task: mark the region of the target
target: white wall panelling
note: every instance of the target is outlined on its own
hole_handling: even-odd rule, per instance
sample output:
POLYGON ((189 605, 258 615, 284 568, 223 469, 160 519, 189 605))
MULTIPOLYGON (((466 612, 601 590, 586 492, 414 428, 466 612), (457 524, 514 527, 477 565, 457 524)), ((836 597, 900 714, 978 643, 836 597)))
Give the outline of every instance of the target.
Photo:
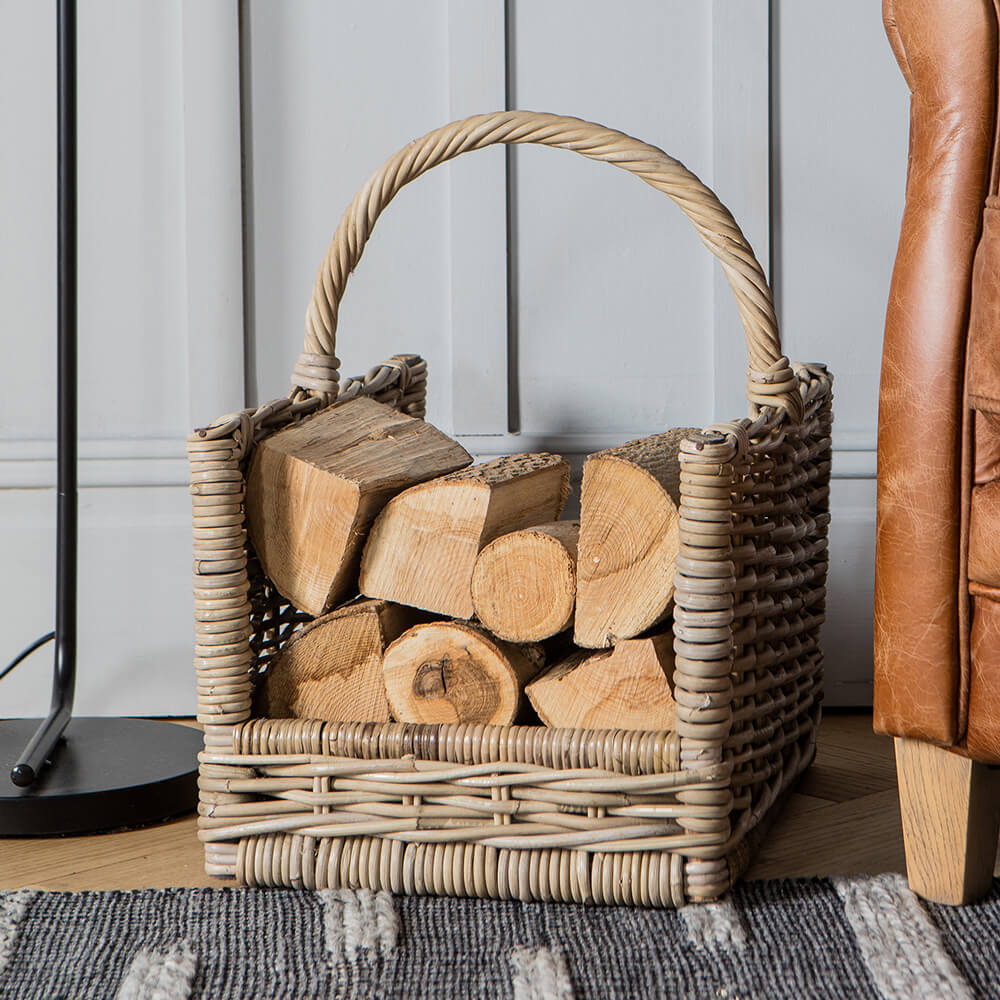
MULTIPOLYGON (((190 504, 186 487, 83 488, 79 495, 79 656, 76 708, 81 715, 143 714, 158 715, 194 714, 193 634, 191 597, 190 504)), ((8 572, 4 581, 4 658, 53 627, 54 596, 51 568, 55 561, 55 499, 53 490, 0 489, 0 539, 8 572)), ((52 650, 50 645, 30 658, 3 682, 0 704, 3 715, 44 715, 48 708, 52 650)))
MULTIPOLYGON (((712 186, 732 212, 768 277, 771 273, 770 146, 770 2, 733 3, 729 0, 712 0, 712 119, 713 125, 712 186)), ((714 412, 717 419, 728 419, 745 411, 746 369, 735 362, 741 326, 732 291, 721 267, 713 268, 713 330, 714 412)))
POLYGON ((835 374, 836 412, 834 439, 839 459, 865 465, 865 475, 875 475, 874 456, 879 369, 885 308, 902 213, 907 152, 909 94, 886 39, 877 7, 865 0, 849 0, 837 5, 835 17, 818 3, 774 0, 772 39, 776 54, 773 67, 775 284, 787 353, 797 361, 823 360, 835 374))
POLYGON ((878 7, 864 0, 845 0, 830 17, 830 8, 810 0, 772 0, 772 169, 773 261, 778 309, 786 352, 795 361, 826 361, 835 375, 834 475, 828 617, 824 631, 828 703, 859 703, 870 699, 874 528, 876 411, 884 313, 903 204, 907 148, 909 95, 885 37, 878 7))
POLYGON ((872 649, 873 639, 872 598, 874 582, 874 531, 875 481, 873 477, 835 478, 831 490, 830 563, 826 622, 823 629, 822 640, 825 659, 825 702, 831 705, 862 705, 872 703, 872 649))
MULTIPOLYGON (((181 486, 188 481, 188 461, 183 455, 183 441, 179 449, 177 436, 168 438, 88 439, 80 442, 78 453, 78 482, 81 487, 117 486, 181 486)), ((51 487, 56 479, 56 441, 51 439, 41 440, 0 440, 0 474, 2 478, 2 489, 43 489, 51 487)))
MULTIPOLYGON (((451 353, 452 357, 453 431, 470 435, 504 433, 509 427, 508 311, 507 150, 503 147, 479 151, 458 159, 450 168, 451 353)), ((507 107, 506 5, 503 0, 450 0, 448 5, 449 119, 454 120, 507 107)))
MULTIPOLYGON (((292 367, 302 347, 303 319, 315 275, 341 214, 372 171, 401 146, 450 119, 449 58, 449 4, 443 0, 404 5, 393 0, 288 0, 282 3, 244 2, 245 113, 251 123, 245 151, 252 168, 249 204, 253 312, 248 336, 250 396, 257 401, 287 394, 292 367)), ((344 374, 357 374, 386 357, 406 350, 423 354, 429 362, 429 411, 438 424, 451 425, 450 166, 436 169, 403 191, 382 218, 349 285, 340 314, 337 348, 344 374)))
MULTIPOLYGON (((528 146, 512 149, 512 269, 515 277, 518 427, 534 437, 612 434, 623 440, 664 426, 709 423, 713 417, 712 314, 713 261, 682 212, 666 198, 625 173, 566 152, 528 146)), ((628 18, 614 5, 588 4, 585 17, 573 0, 512 1, 509 32, 511 98, 518 107, 568 114, 607 124, 661 146, 711 183, 712 157, 712 13, 710 5, 644 0, 630 4, 628 18)))
MULTIPOLYGON (((243 403, 259 401, 286 394, 315 271, 343 209, 373 169, 411 139, 453 118, 509 105, 576 115, 622 128, 676 154, 729 204, 774 283, 786 352, 794 361, 825 360, 837 376, 831 579, 826 643, 831 703, 869 697, 875 414, 882 321, 902 208, 908 98, 870 2, 846 0, 833 19, 818 1, 641 0, 622 6, 564 0, 433 0, 417 5, 385 0, 227 0, 151 5, 92 0, 81 7, 80 44, 82 605, 81 706, 100 712, 169 712, 190 710, 189 538, 183 438, 187 430, 243 403), (242 218, 239 187, 241 142, 245 166, 242 218)), ((417 351, 430 362, 429 417, 480 455, 547 448, 573 456, 669 425, 706 423, 744 413, 745 357, 738 320, 725 280, 678 208, 634 179, 561 151, 523 147, 482 151, 432 172, 402 193, 380 223, 344 298, 337 350, 349 375, 399 351, 417 351)), ((0 601, 26 642, 51 625, 54 307, 54 20, 50 6, 0 2, 0 128, 7 139, 0 160, 0 290, 6 363, 0 373, 0 540, 18 568, 0 583, 0 601)), ((1 693, 5 710, 28 711, 28 666, 1 693)))
MULTIPOLYGON (((190 427, 243 404, 242 265, 237 7, 235 3, 132 4, 119 0, 93 0, 81 6, 78 18, 80 471, 80 662, 77 703, 81 713, 191 713, 190 522, 184 438, 190 427)), ((0 251, 5 363, 0 374, 0 546, 11 569, 0 582, 0 600, 6 611, 0 660, 52 626, 54 606, 55 163, 55 22, 52 5, 0 1, 0 126, 6 139, 0 165, 0 251)), ((45 650, 24 665, 2 686, 2 709, 9 714, 41 713, 47 706, 51 651, 45 650)))
POLYGON ((243 235, 241 151, 240 66, 238 5, 236 1, 206 3, 202 0, 183 0, 180 10, 182 31, 183 115, 184 240, 187 353, 188 426, 200 426, 213 417, 242 408, 244 401, 243 235))

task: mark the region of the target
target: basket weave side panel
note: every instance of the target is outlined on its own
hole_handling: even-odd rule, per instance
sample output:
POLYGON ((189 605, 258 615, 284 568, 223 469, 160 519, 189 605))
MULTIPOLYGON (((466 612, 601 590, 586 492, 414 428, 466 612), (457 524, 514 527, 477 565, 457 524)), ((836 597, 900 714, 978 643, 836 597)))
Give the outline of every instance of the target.
MULTIPOLYGON (((681 532, 675 617, 676 691, 682 766, 720 757, 734 766, 731 827, 720 845, 687 860, 686 879, 693 898, 714 898, 720 885, 734 878, 733 860, 740 844, 813 758, 822 687, 822 663, 818 633, 824 620, 833 381, 821 366, 796 366, 804 417, 802 423, 762 418, 722 426, 685 444, 681 456, 681 532), (732 501, 728 508, 724 499, 728 482, 732 501)), ((707 829, 701 819, 681 822, 690 830, 707 829)))
MULTIPOLYGON (((676 727, 681 743, 681 767, 691 769, 724 761, 724 741, 731 727, 733 638, 731 612, 735 579, 732 534, 739 469, 748 461, 746 436, 735 433, 735 426, 691 436, 680 445, 680 540, 675 581, 675 623, 674 627, 676 727)), ((696 808, 707 803, 705 791, 684 791, 677 796, 691 811, 678 821, 687 832, 709 834, 712 841, 699 852, 694 869, 689 858, 685 859, 685 890, 700 899, 713 899, 728 889, 731 881, 722 851, 731 834, 732 789, 726 789, 729 807, 724 814, 705 817, 696 808)))
POLYGON ((804 406, 804 423, 775 448, 764 441, 755 443, 750 490, 751 505, 742 525, 743 539, 756 538, 754 559, 744 564, 743 575, 753 588, 739 591, 734 633, 740 641, 734 661, 733 728, 727 742, 727 757, 734 765, 733 787, 736 805, 729 855, 732 871, 743 870, 756 827, 774 808, 814 757, 822 694, 823 665, 819 633, 824 620, 828 561, 829 486, 831 465, 832 377, 820 366, 797 366, 804 406))
POLYGON ((639 905, 682 905, 684 898, 682 852, 711 847, 717 838, 683 829, 679 816, 725 816, 731 808, 730 767, 727 763, 682 770, 675 733, 548 729, 543 727, 330 723, 313 720, 257 719, 235 726, 231 751, 202 754, 202 792, 247 795, 240 802, 214 804, 203 811, 199 834, 208 847, 240 845, 234 873, 245 884, 307 884, 381 887, 508 898, 630 902, 639 905), (371 857, 372 874, 366 881, 349 860, 351 843, 371 857), (680 802, 683 790, 712 797, 697 807, 680 802), (636 885, 624 890, 620 879, 635 870, 636 885))
MULTIPOLYGON (((197 677, 198 721, 203 724, 207 750, 232 749, 232 726, 250 716, 253 674, 261 655, 285 639, 302 617, 282 606, 276 595, 259 585, 260 573, 249 573, 244 506, 245 466, 255 441, 319 408, 320 399, 280 400, 228 415, 189 436, 187 442, 190 470, 194 548, 195 666, 197 677)), ((364 376, 345 381, 343 398, 365 394, 419 418, 425 413, 426 364, 418 355, 399 355, 369 370, 364 376)), ((211 844, 206 847, 206 872, 217 875, 235 874, 235 845, 211 844)), ((201 789, 199 810, 202 815, 217 805, 245 802, 250 796, 201 789)))
POLYGON ((474 765, 491 762, 528 764, 555 770, 590 768, 631 776, 672 773, 680 769, 679 740, 676 733, 665 731, 634 731, 554 728, 538 726, 498 726, 459 724, 345 723, 292 719, 256 719, 237 725, 232 736, 232 750, 236 755, 289 754, 325 755, 363 760, 385 760, 412 756, 415 760, 474 765))
POLYGON ((329 838, 369 835, 409 842, 435 844, 477 843, 500 849, 573 849, 602 852, 682 850, 712 847, 714 836, 683 829, 680 818, 725 816, 731 807, 730 766, 724 763, 686 769, 678 767, 678 739, 672 734, 514 727, 374 725, 292 720, 262 720, 236 727, 233 751, 202 753, 201 787, 204 792, 251 795, 253 800, 218 805, 202 815, 199 837, 210 843, 255 836, 298 833, 329 838), (712 797, 697 807, 680 802, 684 791, 712 797))
POLYGON ((377 838, 355 837, 336 840, 284 834, 267 837, 252 837, 240 841, 236 861, 240 881, 251 886, 289 886, 308 889, 340 888, 386 890, 396 893, 500 899, 662 907, 679 907, 685 904, 683 858, 667 852, 629 852, 606 854, 564 850, 509 850, 474 844, 409 844, 377 838))
MULTIPOLYGON (((489 727, 509 740, 500 746, 478 727, 355 726, 294 720, 266 720, 237 727, 234 751, 202 754, 200 783, 203 795, 246 796, 204 806, 198 832, 210 852, 218 849, 240 882, 251 885, 372 888, 488 897, 681 906, 685 900, 684 855, 713 846, 714 836, 685 831, 679 818, 729 813, 731 768, 724 763, 702 768, 641 772, 641 750, 665 744, 664 734, 591 733, 585 740, 577 731, 489 727), (330 750, 400 750, 400 731, 444 729, 433 748, 439 758, 508 757, 474 764, 403 756, 373 759, 361 756, 333 756, 330 750), (529 755, 536 743, 565 746, 558 758, 576 758, 577 767, 563 770, 508 758, 529 755), (680 801, 683 792, 714 794, 721 804, 697 807, 680 801), (617 753, 630 738, 639 754, 617 753), (593 766, 594 760, 614 764, 616 771, 593 766), (375 730, 367 742, 359 738, 361 728, 375 730), (462 729, 470 730, 470 741, 458 736, 462 729)), ((677 765, 677 739, 671 739, 672 762, 677 765)))

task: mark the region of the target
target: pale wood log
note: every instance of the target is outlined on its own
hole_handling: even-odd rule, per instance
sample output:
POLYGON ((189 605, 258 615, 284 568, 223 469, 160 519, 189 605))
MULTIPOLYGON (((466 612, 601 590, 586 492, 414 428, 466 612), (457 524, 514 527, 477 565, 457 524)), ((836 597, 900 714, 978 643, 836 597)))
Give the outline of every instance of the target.
POLYGON ((575 605, 577 548, 579 521, 559 521, 502 535, 483 548, 476 560, 471 583, 475 615, 491 633, 504 640, 516 642, 536 642, 552 637, 570 626, 575 605))
POLYGON ((518 715, 524 686, 544 665, 538 647, 520 647, 495 639, 483 630, 464 622, 439 622, 415 625, 388 647, 383 660, 383 672, 386 690, 393 716, 401 722, 425 723, 512 724, 518 715))
POLYGON ((679 471, 678 454, 680 444, 694 429, 679 428, 590 455, 583 466, 574 641, 585 648, 602 648, 644 632, 663 619, 671 606, 678 542, 679 471))
POLYGON ((278 657, 269 666, 261 682, 255 702, 255 715, 273 718, 312 718, 333 721, 388 722, 390 718, 382 671, 383 655, 386 647, 422 618, 419 612, 380 600, 362 600, 323 616, 308 624, 287 643, 278 657))
POLYGON ((609 651, 578 651, 546 670, 526 686, 526 696, 545 725, 572 728, 599 728, 645 730, 668 730, 674 727, 675 705, 672 693, 673 666, 672 633, 668 632, 651 637, 622 640, 609 651))
POLYGON ((317 617, 354 593, 362 545, 370 524, 388 500, 406 488, 468 465, 472 460, 464 448, 431 425, 368 398, 359 397, 325 409, 264 439, 257 445, 249 470, 246 504, 250 538, 265 571, 279 592, 296 607, 317 617))
POLYGON ((359 584, 362 593, 456 618, 469 619, 474 613, 471 583, 476 558, 483 547, 497 537, 510 531, 558 519, 569 492, 569 465, 558 456, 542 453, 509 456, 473 466, 406 490, 389 502, 373 524, 362 560, 359 584))
POLYGON ((930 900, 956 906, 982 897, 990 889, 1000 830, 1000 772, 983 764, 921 740, 895 738, 897 772, 908 881, 913 891, 930 900))

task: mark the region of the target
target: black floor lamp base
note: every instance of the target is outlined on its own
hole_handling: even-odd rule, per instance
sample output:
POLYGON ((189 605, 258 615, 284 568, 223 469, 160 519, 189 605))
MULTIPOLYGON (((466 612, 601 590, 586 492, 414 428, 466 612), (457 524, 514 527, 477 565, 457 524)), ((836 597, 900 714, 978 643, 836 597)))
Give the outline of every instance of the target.
POLYGON ((197 756, 204 740, 199 730, 176 724, 139 719, 82 717, 71 719, 51 758, 56 767, 45 767, 35 782, 26 788, 19 788, 10 781, 9 772, 40 723, 38 719, 0 720, 0 836, 46 836, 92 833, 153 824, 193 810, 197 803, 197 756))

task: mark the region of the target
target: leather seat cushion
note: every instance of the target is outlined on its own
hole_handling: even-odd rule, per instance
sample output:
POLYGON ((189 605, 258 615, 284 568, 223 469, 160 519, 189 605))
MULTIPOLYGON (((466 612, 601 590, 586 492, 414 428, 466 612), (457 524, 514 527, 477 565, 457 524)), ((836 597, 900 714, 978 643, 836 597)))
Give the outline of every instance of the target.
POLYGON ((968 572, 970 580, 987 586, 1000 588, 1000 480, 983 484, 972 488, 970 519, 968 572))
POLYGON ((969 715, 966 748, 972 758, 987 763, 1000 764, 1000 589, 987 596, 981 592, 972 598, 971 667, 969 702, 969 715))

